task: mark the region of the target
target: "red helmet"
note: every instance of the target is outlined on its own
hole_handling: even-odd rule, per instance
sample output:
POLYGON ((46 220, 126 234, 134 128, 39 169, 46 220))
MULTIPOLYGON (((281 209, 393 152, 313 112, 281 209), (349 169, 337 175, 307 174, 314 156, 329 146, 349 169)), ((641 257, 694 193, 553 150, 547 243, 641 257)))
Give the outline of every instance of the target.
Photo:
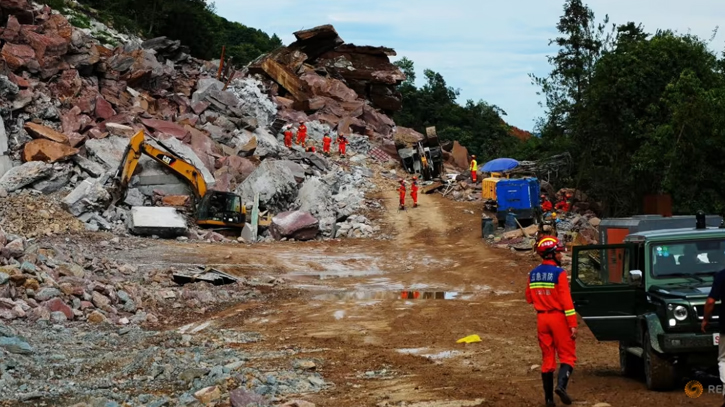
POLYGON ((555 237, 551 237, 547 236, 537 243, 536 250, 539 255, 544 259, 553 259, 555 254, 558 252, 563 252, 564 249, 559 240, 555 237))

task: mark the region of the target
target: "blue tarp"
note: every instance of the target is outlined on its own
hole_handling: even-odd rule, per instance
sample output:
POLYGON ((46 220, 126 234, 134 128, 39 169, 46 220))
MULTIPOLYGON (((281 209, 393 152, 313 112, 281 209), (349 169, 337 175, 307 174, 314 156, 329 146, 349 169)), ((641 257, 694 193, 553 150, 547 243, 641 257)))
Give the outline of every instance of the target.
POLYGON ((508 158, 498 158, 485 163, 482 169, 483 172, 502 172, 510 170, 516 168, 520 163, 516 160, 508 158))

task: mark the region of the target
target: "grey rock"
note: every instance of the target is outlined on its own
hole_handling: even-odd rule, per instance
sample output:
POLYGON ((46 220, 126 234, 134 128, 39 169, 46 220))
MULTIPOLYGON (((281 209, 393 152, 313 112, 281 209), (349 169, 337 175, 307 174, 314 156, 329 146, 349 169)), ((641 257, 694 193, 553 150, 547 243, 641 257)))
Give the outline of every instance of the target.
POLYGON ((115 171, 119 166, 123 157, 123 154, 130 141, 126 138, 115 136, 110 136, 103 139, 93 139, 85 141, 85 147, 89 155, 94 158, 105 166, 106 171, 115 171))
POLYGON ((332 217, 334 216, 332 197, 332 193, 329 186, 318 177, 311 177, 303 183, 299 191, 295 204, 302 211, 308 212, 318 219, 332 217))
POLYGON ((28 355, 34 353, 34 349, 25 341, 17 337, 0 337, 0 347, 11 353, 16 354, 28 355))
POLYGON ((70 167, 65 167, 61 169, 54 171, 50 177, 32 184, 32 188, 47 195, 58 191, 65 187, 69 182, 72 176, 72 172, 70 167))
POLYGON ((67 319, 66 315, 62 312, 57 311, 51 313, 51 321, 55 323, 63 323, 67 321, 67 319))
POLYGON ((232 81, 228 89, 231 92, 240 100, 239 109, 252 116, 256 122, 259 128, 265 128, 272 124, 277 113, 277 106, 266 93, 264 90, 264 85, 259 80, 249 77, 241 79, 236 79, 232 81))
POLYGON ((130 206, 144 206, 145 202, 145 197, 143 193, 139 189, 135 188, 129 188, 126 193, 126 195, 123 202, 130 206))
POLYGON ((201 368, 191 368, 185 370, 179 374, 178 379, 183 381, 189 383, 194 381, 194 379, 201 378, 205 376, 209 371, 209 369, 201 368))
POLYGON ((3 272, 0 272, 0 285, 2 285, 6 283, 9 279, 9 275, 3 272))
POLYGON ((0 179, 0 188, 2 188, 8 192, 13 192, 49 176, 53 173, 53 166, 39 161, 33 161, 25 163, 19 167, 15 167, 6 172, 0 179))
POLYGON ((85 212, 100 209, 111 199, 110 195, 106 189, 102 185, 102 179, 89 178, 80 183, 73 191, 62 200, 63 207, 75 216, 79 216, 85 212))
POLYGON ((243 202, 254 202, 254 194, 259 193, 260 198, 259 202, 261 207, 277 212, 285 211, 291 202, 293 202, 297 194, 297 184, 294 175, 287 165, 279 161, 265 160, 242 184, 238 186, 235 192, 241 196, 243 202))
POLYGON ((34 298, 38 301, 45 301, 49 300, 53 298, 59 297, 63 294, 58 289, 50 287, 41 288, 36 294, 34 298))
MULTIPOLYGON (((10 157, 9 156, 0 154, 0 178, 1 178, 9 171, 13 168, 13 163, 10 157)), ((2 187, 0 187, 0 190, 4 196, 0 196, 1 197, 6 197, 7 195, 7 191, 2 187)))
MULTIPOLYGON (((9 149, 8 142, 8 138, 4 122, 0 116, 0 155, 4 155, 9 149)), ((2 76, 0 76, 0 94, 2 91, 2 86, 1 84, 2 80, 2 76)), ((0 172, 0 176, 2 175, 0 172)))
POLYGON ((17 84, 13 82, 5 75, 0 75, 0 95, 8 99, 12 99, 18 94, 20 90, 17 84))
POLYGON ((224 83, 216 79, 212 78, 200 78, 197 83, 197 89, 192 95, 192 100, 191 98, 192 105, 202 101, 214 90, 220 91, 224 87, 224 83))
POLYGON ((106 171, 103 166, 80 155, 77 154, 72 156, 72 161, 77 165, 84 171, 93 177, 99 177, 103 175, 106 171))

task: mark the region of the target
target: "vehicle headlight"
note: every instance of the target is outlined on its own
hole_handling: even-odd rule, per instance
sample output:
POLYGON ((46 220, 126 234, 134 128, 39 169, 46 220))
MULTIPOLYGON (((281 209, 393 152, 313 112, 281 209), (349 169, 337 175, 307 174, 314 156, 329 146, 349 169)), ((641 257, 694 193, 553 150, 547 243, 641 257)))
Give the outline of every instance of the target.
POLYGON ((679 305, 674 308, 673 314, 676 320, 680 321, 684 321, 687 318, 688 314, 687 308, 681 305, 679 305))

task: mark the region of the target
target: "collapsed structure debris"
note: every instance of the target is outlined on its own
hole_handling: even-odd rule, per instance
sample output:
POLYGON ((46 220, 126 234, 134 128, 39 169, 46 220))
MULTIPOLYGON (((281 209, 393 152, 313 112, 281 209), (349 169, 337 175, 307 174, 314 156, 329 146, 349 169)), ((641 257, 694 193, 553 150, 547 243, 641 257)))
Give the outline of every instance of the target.
MULTIPOLYGON (((148 157, 141 157, 122 200, 115 202, 107 189, 122 162, 130 138, 140 130, 149 135, 149 143, 159 142, 199 169, 210 189, 240 194, 248 209, 258 193, 260 210, 274 214, 305 209, 317 220, 318 236, 331 238, 338 219, 365 210, 364 194, 374 186, 368 164, 392 159, 372 143, 390 143, 394 135, 415 132, 396 127, 389 115, 401 108, 401 97, 396 88, 406 77, 388 58, 396 53, 389 48, 347 45, 330 25, 294 33, 298 41, 261 57, 224 83, 216 79, 218 64, 190 57, 184 45, 164 37, 143 41, 120 34, 94 20, 89 30, 73 27, 65 16, 45 6, 3 1, 0 6, 8 19, 3 31, 2 59, 6 75, 0 75, 0 105, 4 122, 0 129, 0 190, 10 194, 29 188, 57 198, 64 208, 84 223, 86 229, 172 237, 181 234, 189 238, 209 235, 183 226, 174 212, 193 215, 194 193, 182 179, 148 157), (351 171, 338 160, 307 152, 299 147, 289 150, 280 143, 284 123, 306 121, 311 143, 319 143, 326 131, 347 134, 351 144, 346 158, 356 165, 351 171), (312 202, 306 183, 318 177, 328 186, 318 202, 312 202), (147 206, 164 206, 165 217, 141 217, 147 206), (92 35, 102 29, 122 44, 109 48, 105 37, 99 40, 92 35), (154 218, 154 225, 143 223, 154 218)), ((272 231, 262 227, 258 240, 272 239, 272 231)))

